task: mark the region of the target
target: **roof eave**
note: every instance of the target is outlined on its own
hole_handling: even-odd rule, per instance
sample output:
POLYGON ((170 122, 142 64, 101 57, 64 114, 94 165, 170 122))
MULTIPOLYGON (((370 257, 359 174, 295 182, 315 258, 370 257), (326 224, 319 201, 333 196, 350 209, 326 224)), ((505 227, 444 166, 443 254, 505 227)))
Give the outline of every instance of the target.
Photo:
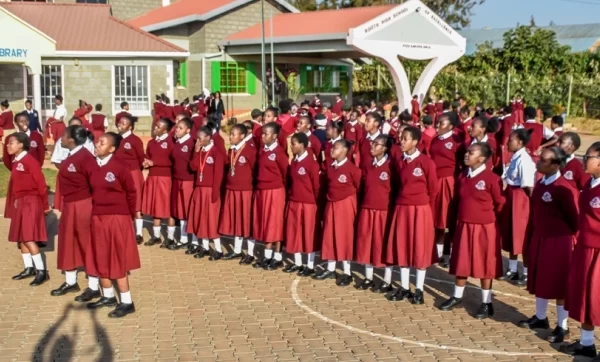
POLYGON ((163 52, 141 51, 88 51, 66 50, 61 50, 51 55, 51 57, 64 58, 164 58, 170 59, 185 58, 190 56, 190 52, 171 52, 167 51, 163 52))
MULTIPOLYGON (((320 41, 337 40, 341 40, 346 39, 347 33, 331 33, 329 34, 308 35, 294 36, 285 36, 281 37, 265 38, 265 44, 276 43, 305 42, 310 41, 320 41)), ((221 46, 252 45, 259 44, 263 43, 261 38, 252 38, 250 39, 228 40, 220 41, 218 44, 221 46)))

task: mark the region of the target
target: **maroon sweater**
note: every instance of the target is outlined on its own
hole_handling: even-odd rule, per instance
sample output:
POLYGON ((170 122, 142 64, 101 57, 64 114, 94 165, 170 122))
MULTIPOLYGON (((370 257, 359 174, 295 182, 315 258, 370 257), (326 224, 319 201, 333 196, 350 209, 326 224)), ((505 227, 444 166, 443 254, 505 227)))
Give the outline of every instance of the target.
POLYGON ((94 169, 90 176, 90 182, 92 189, 92 203, 93 201, 92 215, 130 215, 135 218, 136 208, 136 188, 128 166, 122 161, 114 157, 114 154, 106 165, 94 169))
POLYGON ((421 154, 410 162, 405 161, 401 159, 397 163, 396 169, 400 172, 397 176, 400 181, 400 190, 396 199, 396 205, 426 205, 432 203, 438 191, 437 180, 436 167, 432 160, 426 155, 421 154))
POLYGON ((549 185, 545 185, 541 180, 535 185, 531 199, 531 213, 529 225, 532 234, 543 238, 575 235, 578 230, 578 213, 577 204, 579 195, 579 191, 571 187, 568 181, 560 177, 549 185))
POLYGON ((527 130, 533 130, 530 136, 530 139, 526 146, 526 147, 530 152, 532 154, 540 147, 543 141, 544 126, 539 123, 528 122, 524 122, 523 127, 527 130))
POLYGON ((600 249, 600 186, 597 186, 591 189, 591 183, 592 179, 591 178, 582 191, 579 200, 579 208, 580 212, 579 221, 579 225, 580 231, 578 239, 578 243, 586 247, 600 249))
POLYGON ((190 166, 190 161, 192 160, 194 151, 194 138, 190 137, 189 139, 182 143, 175 141, 171 151, 172 173, 174 179, 184 181, 194 181, 195 175, 190 166))
POLYGON ((351 196, 356 196, 357 191, 360 187, 362 174, 359 168, 350 161, 348 158, 341 167, 329 166, 327 172, 327 178, 328 182, 327 189, 327 200, 334 202, 343 200, 351 196))
POLYGON ((256 188, 260 190, 278 189, 285 187, 287 179, 287 173, 289 165, 289 162, 286 151, 282 148, 278 146, 272 152, 264 149, 259 150, 256 188))
POLYGON ((583 189, 590 179, 589 175, 585 173, 583 163, 579 159, 575 158, 568 162, 567 162, 566 166, 561 170, 563 177, 569 182, 570 186, 580 191, 583 189))
POLYGON ((374 165, 373 162, 362 169, 367 173, 364 176, 364 199, 362 204, 362 208, 380 210, 388 210, 390 204, 391 182, 391 159, 389 158, 380 166, 374 165))
POLYGON ((203 150, 200 152, 195 152, 192 160, 190 164, 191 169, 196 172, 197 176, 196 175, 195 187, 203 187, 212 188, 212 201, 213 203, 219 200, 221 187, 223 181, 225 162, 225 154, 218 150, 213 145, 208 152, 203 150))
POLYGON ((436 165, 436 173, 439 178, 443 178, 455 176, 459 171, 460 167, 463 163, 464 155, 464 147, 462 141, 459 136, 454 134, 447 139, 441 139, 438 137, 433 138, 429 150, 429 155, 436 165))
POLYGON ((235 151, 231 149, 228 152, 228 158, 227 162, 229 166, 229 170, 227 173, 226 188, 230 190, 243 191, 253 191, 253 181, 257 155, 257 151, 253 142, 246 142, 242 149, 238 151, 235 151))
POLYGON ((153 166, 149 170, 149 176, 171 177, 172 173, 172 160, 170 156, 173 148, 173 139, 168 135, 164 140, 158 141, 155 139, 150 140, 146 149, 146 158, 153 162, 153 166))
POLYGON ((313 157, 312 153, 310 151, 302 161, 293 160, 289 166, 288 197, 290 201, 309 204, 316 204, 319 193, 320 186, 319 171, 319 167, 318 163, 313 157))
POLYGON ((145 155, 144 156, 143 142, 137 135, 131 134, 122 140, 119 147, 115 152, 114 156, 119 159, 126 163, 130 171, 141 170, 145 155))
POLYGON ((349 122, 344 125, 344 138, 349 141, 353 141, 357 146, 359 141, 359 140, 363 139, 365 133, 364 129, 358 121, 357 121, 355 125, 354 126, 349 122))
POLYGON ((42 201, 45 210, 49 209, 47 189, 45 179, 40 166, 36 159, 28 153, 21 160, 12 162, 11 173, 12 194, 14 201, 25 196, 36 195, 40 197, 42 201))
POLYGON ((323 146, 321 142, 318 137, 316 137, 312 132, 311 135, 308 137, 309 141, 308 143, 308 147, 311 152, 311 156, 314 155, 314 156, 317 160, 321 160, 321 152, 323 148, 323 146))
POLYGON ((458 211, 458 221, 467 223, 478 224, 488 224, 496 222, 496 215, 499 214, 505 202, 505 198, 502 194, 502 181, 500 177, 494 173, 488 168, 474 177, 468 177, 468 169, 460 174, 457 187, 459 204, 458 211))
POLYGON ((94 156, 83 147, 74 154, 69 156, 60 164, 58 176, 61 192, 65 202, 73 202, 87 199, 92 197, 90 181, 92 172, 99 167, 94 156))

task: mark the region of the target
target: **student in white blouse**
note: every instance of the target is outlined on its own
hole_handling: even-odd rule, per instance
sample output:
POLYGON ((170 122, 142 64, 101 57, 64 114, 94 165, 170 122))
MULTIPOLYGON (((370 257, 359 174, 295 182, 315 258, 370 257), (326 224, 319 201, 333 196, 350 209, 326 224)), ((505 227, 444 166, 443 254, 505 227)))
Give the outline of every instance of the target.
MULTIPOLYGON (((69 154, 69 149, 62 147, 62 143, 60 137, 54 146, 50 161, 58 168, 59 168, 61 162, 67 158, 69 154)), ((88 139, 84 145, 85 150, 86 148, 90 153, 95 154, 95 147, 93 139, 88 139)), ((77 118, 72 118, 69 122, 69 126, 74 125, 82 125, 81 119, 77 118)))
POLYGON ((529 141, 531 131, 522 128, 514 131, 510 134, 508 145, 509 152, 513 153, 510 164, 505 173, 504 178, 507 185, 505 192, 506 201, 500 219, 500 225, 502 240, 502 249, 510 253, 509 262, 509 268, 501 280, 516 282, 520 286, 525 286, 527 282, 526 256, 523 257, 524 263, 523 271, 520 275, 517 270, 517 262, 518 256, 526 251, 525 239, 529 216, 530 198, 536 179, 536 166, 528 152, 526 146, 529 141))

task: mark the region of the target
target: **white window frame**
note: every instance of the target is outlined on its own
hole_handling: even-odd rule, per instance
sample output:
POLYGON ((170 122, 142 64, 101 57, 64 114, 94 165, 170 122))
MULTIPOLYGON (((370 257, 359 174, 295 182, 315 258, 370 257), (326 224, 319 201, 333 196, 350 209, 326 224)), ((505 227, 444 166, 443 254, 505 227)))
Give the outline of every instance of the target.
POLYGON ((40 75, 40 100, 41 104, 39 106, 42 113, 42 117, 48 117, 53 116, 55 108, 54 97, 58 94, 64 97, 65 87, 65 81, 64 66, 62 65, 42 64, 42 71, 40 75), (44 86, 44 73, 43 71, 44 67, 60 67, 61 87, 61 92, 54 92, 51 90, 50 95, 50 99, 51 109, 44 108, 44 98, 45 98, 43 90, 44 86))
MULTIPOLYGON (((130 105, 130 109, 129 113, 135 116, 144 117, 151 116, 151 87, 150 76, 151 72, 150 65, 113 65, 111 68, 111 98, 113 116, 120 112, 121 112, 120 105, 122 101, 127 101, 130 105), (117 100, 115 80, 117 67, 130 67, 134 68, 145 67, 146 69, 146 79, 145 81, 147 89, 147 100, 145 108, 141 110, 132 109, 132 105, 137 103, 135 101, 126 99, 118 101, 117 100)), ((139 101, 140 103, 143 101, 139 101)))

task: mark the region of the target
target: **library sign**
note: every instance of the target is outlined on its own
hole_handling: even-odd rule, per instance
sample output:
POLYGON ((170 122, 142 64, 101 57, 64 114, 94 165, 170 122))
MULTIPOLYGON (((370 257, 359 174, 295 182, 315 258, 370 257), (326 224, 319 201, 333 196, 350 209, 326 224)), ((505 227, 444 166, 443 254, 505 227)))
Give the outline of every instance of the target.
POLYGON ((28 49, 20 48, 6 48, 0 47, 0 58, 18 58, 16 59, 22 58, 22 59, 26 58, 28 53, 28 49))

